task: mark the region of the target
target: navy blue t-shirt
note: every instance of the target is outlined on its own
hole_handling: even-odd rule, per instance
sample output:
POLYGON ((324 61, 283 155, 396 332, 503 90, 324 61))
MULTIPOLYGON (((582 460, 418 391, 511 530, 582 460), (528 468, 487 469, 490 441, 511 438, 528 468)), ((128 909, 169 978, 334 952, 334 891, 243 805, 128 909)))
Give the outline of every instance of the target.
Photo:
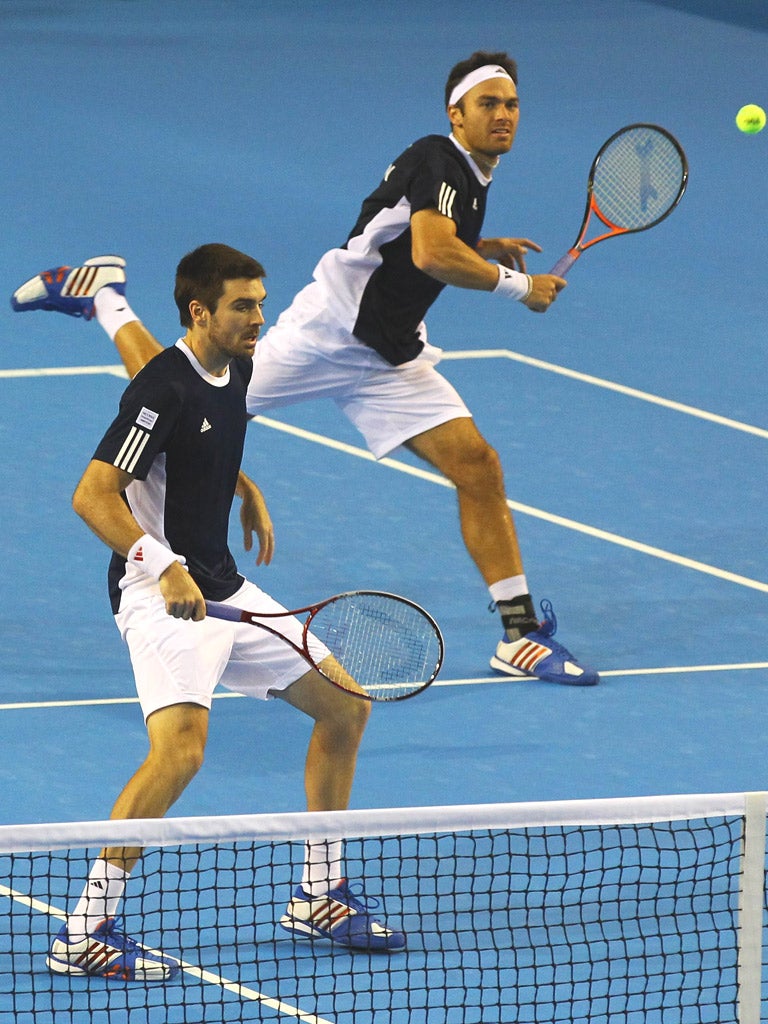
MULTIPOLYGON (((130 383, 121 399, 119 412, 95 451, 93 458, 116 466, 135 478, 125 491, 125 500, 143 530, 186 558, 187 567, 206 599, 225 600, 243 583, 228 545, 229 518, 242 457, 247 421, 245 394, 252 370, 251 360, 234 360, 223 378, 207 374, 182 342, 158 354, 130 383)), ((110 564, 109 586, 113 612, 119 611, 120 583, 135 568, 115 553, 110 564)))

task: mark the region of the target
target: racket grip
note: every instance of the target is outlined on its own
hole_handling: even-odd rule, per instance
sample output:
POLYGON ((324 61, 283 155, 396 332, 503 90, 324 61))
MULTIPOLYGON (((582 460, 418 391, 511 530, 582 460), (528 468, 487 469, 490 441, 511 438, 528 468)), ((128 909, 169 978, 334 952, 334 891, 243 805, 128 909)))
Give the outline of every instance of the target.
POLYGON ((212 601, 205 601, 207 615, 215 618, 238 622, 242 621, 242 610, 233 606, 218 602, 212 601))
POLYGON ((575 262, 577 257, 570 252, 568 252, 558 260, 549 273, 555 276, 564 277, 575 262))

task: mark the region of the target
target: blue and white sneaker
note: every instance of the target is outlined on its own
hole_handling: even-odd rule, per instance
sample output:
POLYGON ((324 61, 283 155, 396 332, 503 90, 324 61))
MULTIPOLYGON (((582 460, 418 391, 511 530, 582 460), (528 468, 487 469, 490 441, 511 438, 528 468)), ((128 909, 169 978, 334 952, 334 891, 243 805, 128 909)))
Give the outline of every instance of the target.
POLYGON ((360 950, 389 952, 403 950, 406 944, 405 933, 389 929, 367 911, 378 906, 378 901, 366 898, 363 893, 352 894, 345 879, 336 888, 319 897, 310 897, 300 885, 295 890, 286 911, 279 922, 284 929, 300 938, 324 938, 341 945, 360 950))
POLYGON ((595 670, 581 666, 573 655, 559 643, 551 639, 556 632, 557 621, 550 601, 541 601, 541 609, 544 619, 537 630, 527 634, 517 641, 509 641, 505 638, 500 641, 490 663, 491 668, 500 673, 518 677, 533 677, 546 681, 568 685, 589 686, 599 683, 599 675, 595 670))
POLYGON ((94 316, 94 297, 101 288, 108 285, 125 296, 125 260, 119 256, 108 255, 91 258, 79 267, 60 266, 40 273, 23 284, 12 294, 11 305, 15 311, 43 310, 56 311, 89 320, 94 316))
POLYGON ((93 934, 80 940, 70 941, 66 923, 62 927, 53 943, 46 962, 50 970, 56 973, 80 976, 96 976, 123 981, 152 982, 170 981, 179 971, 179 962, 158 952, 148 950, 117 929, 116 918, 106 918, 93 934))

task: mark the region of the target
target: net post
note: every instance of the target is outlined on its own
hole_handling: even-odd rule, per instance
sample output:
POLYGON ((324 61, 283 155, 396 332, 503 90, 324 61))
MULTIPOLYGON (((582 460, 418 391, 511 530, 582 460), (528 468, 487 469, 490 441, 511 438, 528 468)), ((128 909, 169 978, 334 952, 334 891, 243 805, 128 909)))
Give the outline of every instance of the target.
POLYGON ((745 822, 742 849, 742 867, 739 898, 738 993, 738 1024, 761 1024, 761 985, 766 846, 766 792, 745 793, 745 822))

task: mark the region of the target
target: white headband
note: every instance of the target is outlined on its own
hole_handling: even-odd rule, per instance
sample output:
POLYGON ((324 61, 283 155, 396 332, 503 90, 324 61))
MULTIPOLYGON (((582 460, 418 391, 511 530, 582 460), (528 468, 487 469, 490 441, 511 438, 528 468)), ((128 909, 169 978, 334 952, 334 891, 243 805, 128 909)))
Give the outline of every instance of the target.
POLYGON ((469 73, 455 86, 450 95, 448 105, 453 106, 473 87, 487 80, 495 78, 505 78, 513 82, 513 79, 505 69, 498 65, 485 65, 469 73))

